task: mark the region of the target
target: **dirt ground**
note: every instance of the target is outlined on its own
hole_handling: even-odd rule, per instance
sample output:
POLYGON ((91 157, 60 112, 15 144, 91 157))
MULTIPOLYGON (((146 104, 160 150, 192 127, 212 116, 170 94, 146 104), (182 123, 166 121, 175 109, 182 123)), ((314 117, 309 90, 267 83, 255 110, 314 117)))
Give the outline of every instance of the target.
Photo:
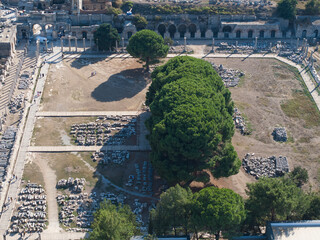
POLYGON ((60 63, 51 65, 45 85, 41 108, 42 111, 114 111, 137 110, 141 109, 149 83, 148 76, 144 71, 141 64, 134 59, 129 58, 127 59, 86 59, 83 58, 79 59, 66 59, 60 63))
MULTIPOLYGON (((31 146, 64 146, 77 145, 74 140, 72 135, 70 133, 71 125, 76 124, 80 124, 92 122, 96 122, 97 117, 38 117, 36 121, 31 142, 31 146)), ((139 133, 139 129, 136 125, 136 134, 129 137, 125 142, 126 145, 136 145, 137 137, 139 133)), ((113 123, 113 120, 108 122, 113 123)), ((115 132, 110 133, 115 135, 115 132)))
MULTIPOLYGON (((232 141, 240 159, 244 157, 246 153, 254 153, 258 156, 269 156, 273 155, 277 156, 282 155, 288 158, 290 170, 297 166, 302 166, 308 170, 310 182, 314 190, 319 189, 319 167, 320 151, 318 147, 320 140, 319 136, 320 130, 320 117, 315 105, 303 92, 303 88, 296 77, 294 71, 286 65, 276 60, 256 59, 247 59, 243 61, 240 59, 213 59, 212 61, 217 64, 223 64, 223 66, 235 69, 239 69, 245 73, 245 77, 241 81, 239 86, 230 89, 235 104, 241 111, 248 120, 253 131, 251 136, 242 136, 237 129, 232 141), (290 140, 286 143, 275 142, 272 138, 271 133, 276 126, 282 126, 286 128, 290 140)), ((247 182, 254 182, 253 178, 247 174, 241 169, 240 173, 230 177, 211 181, 217 186, 230 188, 244 196, 244 190, 247 182)))

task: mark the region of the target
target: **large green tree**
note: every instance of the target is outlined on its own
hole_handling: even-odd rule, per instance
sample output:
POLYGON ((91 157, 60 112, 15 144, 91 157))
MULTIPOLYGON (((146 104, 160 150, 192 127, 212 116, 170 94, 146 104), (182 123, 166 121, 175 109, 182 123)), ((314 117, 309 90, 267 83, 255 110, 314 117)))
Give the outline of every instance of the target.
POLYGON ((216 239, 219 239, 220 233, 222 231, 235 231, 245 219, 245 212, 244 203, 242 197, 229 189, 221 189, 214 187, 209 187, 203 189, 199 192, 195 194, 192 206, 192 221, 198 231, 202 231, 209 232, 216 235, 216 239))
POLYGON ((175 186, 170 188, 165 192, 161 194, 160 199, 157 205, 156 209, 152 210, 150 214, 150 220, 152 227, 152 232, 158 235, 165 235, 169 233, 174 229, 174 235, 177 236, 177 229, 183 228, 187 236, 189 230, 191 210, 191 206, 193 194, 189 188, 185 189, 178 185, 175 186))
POLYGON ((117 29, 113 28, 110 24, 103 23, 105 24, 101 24, 98 28, 97 31, 94 32, 94 41, 96 45, 97 45, 99 50, 106 50, 104 51, 112 50, 114 49, 116 45, 116 41, 120 41, 120 38, 117 29))
POLYGON ((94 219, 91 228, 94 230, 90 233, 89 240, 103 240, 107 239, 112 240, 120 240, 118 239, 129 240, 133 236, 139 234, 138 226, 136 220, 136 216, 132 212, 129 206, 126 205, 122 206, 117 206, 109 202, 102 202, 99 209, 94 213, 94 219))
POLYGON ((301 186, 308 182, 309 178, 308 173, 306 169, 301 167, 302 166, 297 166, 288 174, 289 178, 299 187, 303 187, 301 186))
POLYGON ((152 150, 151 156, 153 164, 161 176, 171 183, 184 181, 186 184, 196 178, 199 172, 205 169, 209 169, 216 177, 229 176, 238 172, 241 163, 230 141, 234 133, 234 126, 232 118, 233 104, 231 100, 230 93, 224 86, 222 81, 209 63, 202 60, 189 57, 176 57, 163 66, 155 70, 152 75, 152 83, 147 94, 147 98, 146 102, 150 107, 152 115, 146 122, 147 128, 151 131, 148 137, 152 150))
POLYGON ((295 20, 294 19, 296 15, 296 10, 297 0, 281 0, 278 4, 277 8, 277 12, 280 17, 291 20, 295 20))
POLYGON ((127 50, 130 55, 136 58, 139 58, 140 60, 145 62, 146 70, 149 71, 149 67, 150 63, 159 58, 161 58, 166 57, 168 52, 169 48, 168 46, 164 44, 164 41, 162 37, 153 31, 149 30, 141 30, 133 35, 129 40, 129 43, 127 47, 127 50))
POLYGON ((250 226, 265 226, 267 220, 268 221, 301 220, 302 216, 306 210, 308 202, 305 195, 300 188, 296 186, 292 180, 288 178, 261 178, 258 182, 246 185, 248 189, 246 192, 249 197, 246 203, 246 208, 248 212, 248 221, 250 226))

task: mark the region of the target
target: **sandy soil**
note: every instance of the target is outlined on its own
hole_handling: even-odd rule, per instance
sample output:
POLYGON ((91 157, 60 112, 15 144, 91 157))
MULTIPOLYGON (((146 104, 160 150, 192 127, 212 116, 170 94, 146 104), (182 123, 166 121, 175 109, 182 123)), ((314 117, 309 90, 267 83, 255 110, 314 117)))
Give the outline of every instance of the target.
POLYGON ((133 59, 66 59, 60 63, 51 65, 44 91, 41 110, 46 111, 90 111, 139 110, 144 102, 148 84, 149 84, 148 75, 143 72, 142 65, 133 59), (97 75, 90 76, 94 71, 97 75))
MULTIPOLYGON (((301 85, 295 77, 293 72, 288 69, 285 65, 275 60, 249 59, 243 61, 240 59, 214 59, 213 62, 217 64, 222 64, 226 67, 242 70, 245 74, 245 78, 238 87, 230 88, 234 102, 246 116, 252 125, 253 131, 252 135, 248 136, 242 136, 237 130, 232 140, 234 146, 241 160, 247 152, 253 152, 258 156, 263 156, 280 155, 288 157, 290 170, 299 165, 308 170, 310 182, 314 189, 318 189, 318 175, 320 151, 318 147, 320 140, 319 136, 320 130, 319 123, 307 124, 306 120, 287 116, 282 109, 280 105, 293 98, 293 92, 302 89, 301 85), (273 141, 271 134, 275 126, 285 126, 292 140, 287 143, 280 143, 273 141)), ((252 177, 242 171, 237 175, 212 181, 218 186, 231 188, 243 196, 246 183, 254 181, 252 177)), ((307 99, 307 103, 312 105, 311 100, 307 99)))

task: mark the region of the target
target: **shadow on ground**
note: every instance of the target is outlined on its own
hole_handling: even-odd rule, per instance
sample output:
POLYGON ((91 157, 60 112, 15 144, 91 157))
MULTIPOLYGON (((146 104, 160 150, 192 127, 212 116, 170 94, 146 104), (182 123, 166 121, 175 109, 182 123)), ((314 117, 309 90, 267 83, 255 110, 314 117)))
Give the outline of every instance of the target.
POLYGON ((127 98, 131 98, 140 92, 147 86, 148 82, 148 78, 146 78, 143 68, 138 68, 132 69, 122 71, 109 77, 109 79, 98 86, 94 90, 91 95, 96 101, 103 102, 109 102, 118 101, 127 98))

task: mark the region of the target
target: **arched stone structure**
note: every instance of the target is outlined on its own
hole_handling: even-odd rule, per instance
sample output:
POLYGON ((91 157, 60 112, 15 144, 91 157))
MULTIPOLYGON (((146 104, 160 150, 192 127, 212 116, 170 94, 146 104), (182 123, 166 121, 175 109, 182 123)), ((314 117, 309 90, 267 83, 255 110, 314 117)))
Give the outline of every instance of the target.
POLYGON ((160 34, 164 39, 166 31, 166 27, 165 24, 160 24, 157 29, 159 34, 160 34))
POLYGON ((177 29, 175 25, 171 24, 168 28, 168 31, 170 35, 170 38, 174 39, 177 32, 177 29))
POLYGON ((179 37, 182 38, 184 38, 186 33, 187 33, 187 28, 185 24, 182 24, 178 26, 179 37))
POLYGON ((188 27, 190 34, 190 38, 195 38, 195 35, 197 31, 197 28, 195 24, 190 24, 188 27))

